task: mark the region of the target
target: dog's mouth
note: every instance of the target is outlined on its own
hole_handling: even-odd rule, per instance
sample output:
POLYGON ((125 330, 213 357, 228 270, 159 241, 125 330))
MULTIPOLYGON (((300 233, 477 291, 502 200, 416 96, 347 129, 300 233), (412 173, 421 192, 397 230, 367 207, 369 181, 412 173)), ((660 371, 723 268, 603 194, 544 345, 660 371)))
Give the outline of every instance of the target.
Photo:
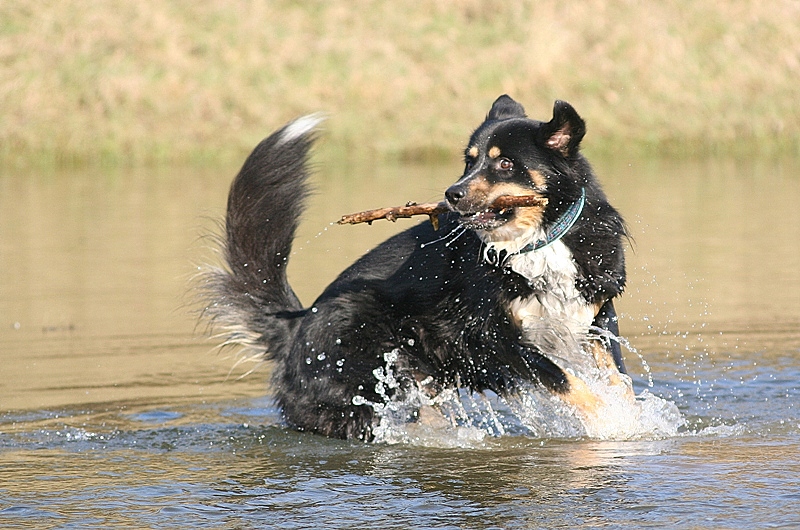
POLYGON ((462 225, 472 229, 489 230, 495 229, 508 223, 515 215, 515 208, 504 208, 502 209, 487 209, 482 211, 471 213, 463 213, 459 220, 462 225))

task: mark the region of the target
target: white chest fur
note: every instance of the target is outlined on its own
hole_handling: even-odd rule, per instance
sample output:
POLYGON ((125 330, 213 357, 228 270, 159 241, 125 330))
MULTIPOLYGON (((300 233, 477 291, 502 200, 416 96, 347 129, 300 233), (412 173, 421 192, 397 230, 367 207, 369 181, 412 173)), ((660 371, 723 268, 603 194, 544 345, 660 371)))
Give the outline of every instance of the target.
MULTIPOLYGON (((513 300, 509 309, 510 314, 530 339, 535 340, 533 336, 543 332, 552 333, 554 329, 567 329, 577 338, 585 335, 595 316, 594 306, 586 301, 575 287, 575 283, 578 272, 570 250, 563 242, 557 241, 546 247, 538 250, 511 256, 506 265, 526 279, 535 292, 532 296, 513 300)), ((500 247, 497 243, 489 244, 500 247)))

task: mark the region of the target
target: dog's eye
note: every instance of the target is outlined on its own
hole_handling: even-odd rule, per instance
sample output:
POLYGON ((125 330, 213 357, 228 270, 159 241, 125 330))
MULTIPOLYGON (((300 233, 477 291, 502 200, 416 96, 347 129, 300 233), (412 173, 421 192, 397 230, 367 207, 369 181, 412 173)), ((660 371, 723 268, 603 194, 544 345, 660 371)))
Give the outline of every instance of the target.
POLYGON ((507 158, 503 158, 498 161, 498 167, 499 169, 504 171, 508 171, 513 169, 513 162, 507 158))
POLYGON ((475 161, 471 159, 467 159, 465 163, 465 171, 471 169, 474 165, 475 161))

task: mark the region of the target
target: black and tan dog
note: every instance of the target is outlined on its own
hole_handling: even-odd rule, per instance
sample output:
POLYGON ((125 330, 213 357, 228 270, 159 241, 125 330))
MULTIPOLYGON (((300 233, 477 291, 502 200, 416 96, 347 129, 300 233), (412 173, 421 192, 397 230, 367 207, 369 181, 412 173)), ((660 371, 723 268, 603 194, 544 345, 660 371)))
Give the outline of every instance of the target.
POLYGON ((380 418, 370 404, 403 397, 412 388, 431 394, 455 386, 509 396, 525 385, 539 385, 590 415, 598 403, 585 382, 558 365, 553 336, 570 335, 614 384, 624 369, 619 347, 603 330, 618 334, 613 299, 622 293, 625 282, 623 247, 625 227, 620 215, 609 203, 579 147, 586 124, 568 103, 556 101, 550 122, 527 119, 522 106, 507 96, 499 97, 465 149, 465 172, 444 194, 453 212, 440 216, 438 230, 426 221, 389 239, 348 267, 309 308, 303 308, 286 279, 286 267, 295 231, 307 194, 307 159, 318 120, 311 115, 292 122, 262 141, 246 160, 229 193, 224 250, 228 268, 215 270, 204 277, 211 300, 204 311, 227 335, 228 342, 242 344, 273 362, 274 394, 290 427, 334 437, 369 439, 380 418), (533 195, 547 198, 547 206, 494 210, 489 207, 499 195, 533 195), (386 352, 393 352, 393 389, 377 384, 375 371, 386 365, 386 352))

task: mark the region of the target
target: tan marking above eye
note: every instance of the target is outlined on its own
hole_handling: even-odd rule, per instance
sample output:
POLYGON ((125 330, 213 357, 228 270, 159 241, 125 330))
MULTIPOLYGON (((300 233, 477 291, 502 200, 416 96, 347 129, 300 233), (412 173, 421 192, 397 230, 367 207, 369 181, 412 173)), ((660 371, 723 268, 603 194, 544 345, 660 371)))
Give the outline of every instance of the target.
POLYGON ((471 146, 468 151, 468 155, 474 158, 478 156, 479 152, 478 148, 475 146, 471 146))
POLYGON ((501 152, 499 148, 495 146, 494 146, 489 149, 488 154, 490 158, 496 158, 500 156, 501 152))

